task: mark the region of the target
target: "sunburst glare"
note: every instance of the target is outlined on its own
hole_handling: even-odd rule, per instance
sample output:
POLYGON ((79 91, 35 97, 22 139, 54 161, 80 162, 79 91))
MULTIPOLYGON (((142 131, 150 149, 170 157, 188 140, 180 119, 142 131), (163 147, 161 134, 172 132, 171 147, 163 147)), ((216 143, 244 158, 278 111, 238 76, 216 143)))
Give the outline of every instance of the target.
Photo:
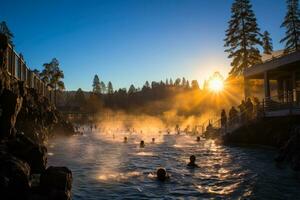
POLYGON ((208 87, 209 85, 209 90, 213 92, 218 93, 222 91, 223 91, 224 87, 224 79, 220 73, 219 72, 215 72, 212 77, 210 77, 208 84, 209 84, 208 87))

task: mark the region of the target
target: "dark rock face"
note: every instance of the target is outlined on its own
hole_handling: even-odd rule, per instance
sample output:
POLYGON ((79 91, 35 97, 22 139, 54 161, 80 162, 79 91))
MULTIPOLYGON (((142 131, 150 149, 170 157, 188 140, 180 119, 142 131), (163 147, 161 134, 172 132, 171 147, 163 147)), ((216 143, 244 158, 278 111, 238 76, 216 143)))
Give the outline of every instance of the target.
POLYGON ((17 157, 27 162, 31 168, 31 173, 39 173, 43 172, 46 168, 47 162, 47 157, 46 155, 47 151, 46 147, 40 144, 36 143, 27 137, 21 134, 17 134, 15 139, 8 142, 8 148, 11 153, 12 154, 17 157))
POLYGON ((41 174, 40 182, 40 186, 43 191, 47 194, 49 195, 50 199, 64 200, 71 199, 72 178, 72 173, 68 168, 64 167, 56 167, 50 166, 45 172, 41 174))
POLYGON ((5 155, 1 155, 0 158, 0 185, 1 199, 26 199, 27 195, 28 195, 30 186, 29 182, 30 168, 28 164, 12 156, 12 155, 7 154, 5 155))
POLYGON ((292 129, 292 135, 285 145, 280 148, 280 151, 278 155, 275 159, 278 163, 281 163, 286 162, 290 164, 291 168, 297 171, 300 171, 300 129, 299 127, 292 129))
POLYGON ((288 117, 268 118, 253 122, 245 125, 239 128, 233 132, 224 136, 223 140, 225 144, 254 144, 265 145, 274 147, 279 148, 283 146, 289 139, 292 135, 291 131, 294 126, 300 124, 300 118, 296 116, 292 117, 288 117))
POLYGON ((62 199, 71 199, 71 193, 72 175, 71 171, 63 167, 51 167, 46 170, 47 160, 46 154, 47 150, 43 143, 51 134, 52 129, 59 124, 62 130, 68 130, 70 134, 74 133, 73 126, 67 122, 62 118, 48 99, 38 94, 36 90, 26 88, 23 81, 17 81, 9 75, 6 69, 6 51, 8 46, 6 36, 0 33, 0 195, 0 199, 43 199, 47 200, 62 199), (39 178, 42 177, 42 182, 39 178))
POLYGON ((22 106, 22 97, 16 94, 9 90, 5 89, 4 89, 2 93, 0 95, 0 110, 1 108, 0 117, 0 139, 3 138, 7 137, 12 136, 15 134, 15 129, 14 129, 17 118, 17 116, 22 106))
POLYGON ((293 170, 300 171, 300 130, 299 123, 300 125, 300 120, 299 116, 291 116, 289 117, 285 117, 271 118, 263 119, 259 121, 251 123, 241 127, 233 132, 224 136, 222 141, 226 144, 254 144, 265 145, 275 147, 279 149, 279 153, 275 160, 280 168, 284 164, 289 164, 293 170))

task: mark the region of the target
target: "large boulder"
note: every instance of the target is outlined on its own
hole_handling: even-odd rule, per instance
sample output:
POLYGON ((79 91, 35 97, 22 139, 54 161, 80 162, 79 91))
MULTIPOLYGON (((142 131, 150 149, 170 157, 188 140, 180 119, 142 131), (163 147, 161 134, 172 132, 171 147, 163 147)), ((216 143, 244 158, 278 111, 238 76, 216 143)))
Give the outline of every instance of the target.
POLYGON ((50 166, 45 172, 41 174, 40 181, 40 186, 42 191, 49 196, 50 199, 63 200, 67 200, 71 199, 72 178, 72 173, 68 168, 64 167, 56 167, 50 166))
POLYGON ((8 142, 8 146, 10 153, 19 158, 25 161, 30 165, 31 169, 31 173, 39 173, 43 172, 46 168, 47 162, 47 151, 46 147, 40 144, 36 143, 32 140, 22 134, 17 134, 16 137, 8 142))
POLYGON ((4 89, 0 96, 0 139, 2 139, 6 137, 13 136, 15 133, 15 125, 17 117, 18 114, 22 106, 22 97, 18 95, 7 89, 4 89))
POLYGON ((1 199, 26 199, 27 196, 29 192, 30 186, 29 181, 30 169, 29 165, 25 162, 16 158, 11 155, 7 154, 3 154, 1 155, 0 156, 0 189, 1 199))

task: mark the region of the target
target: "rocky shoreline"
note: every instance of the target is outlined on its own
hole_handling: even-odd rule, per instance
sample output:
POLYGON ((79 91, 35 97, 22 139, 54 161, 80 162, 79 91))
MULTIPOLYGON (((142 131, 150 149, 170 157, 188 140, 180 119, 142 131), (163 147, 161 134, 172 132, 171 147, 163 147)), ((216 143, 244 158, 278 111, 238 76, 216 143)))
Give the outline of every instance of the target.
POLYGON ((2 58, 0 68, 0 185, 1 199, 23 199, 64 200, 71 199, 72 177, 72 173, 67 167, 55 167, 53 166, 47 167, 47 149, 44 145, 48 138, 57 134, 72 135, 75 133, 72 125, 64 119, 47 98, 39 95, 34 89, 26 88, 24 82, 11 79, 5 69, 5 62, 2 58))

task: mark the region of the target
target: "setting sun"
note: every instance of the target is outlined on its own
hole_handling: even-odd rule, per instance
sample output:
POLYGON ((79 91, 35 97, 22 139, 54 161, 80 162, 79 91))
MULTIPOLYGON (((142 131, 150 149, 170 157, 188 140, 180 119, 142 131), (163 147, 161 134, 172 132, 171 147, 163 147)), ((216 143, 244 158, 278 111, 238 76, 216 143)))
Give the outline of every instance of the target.
POLYGON ((222 91, 224 87, 224 81, 222 76, 217 72, 209 79, 209 80, 208 84, 209 88, 212 92, 216 92, 217 93, 222 91))

